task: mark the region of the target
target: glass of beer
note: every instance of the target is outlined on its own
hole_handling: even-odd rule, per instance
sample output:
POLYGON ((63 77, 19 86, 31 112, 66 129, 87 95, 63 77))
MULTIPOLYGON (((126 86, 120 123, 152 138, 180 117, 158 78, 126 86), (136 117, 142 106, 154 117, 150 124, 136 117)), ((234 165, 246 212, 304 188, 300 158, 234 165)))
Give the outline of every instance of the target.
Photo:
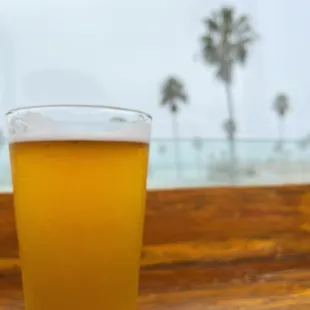
POLYGON ((21 260, 26 310, 136 310, 140 258, 146 194, 146 186, 151 117, 143 112, 100 106, 67 106, 56 106, 25 107, 9 111, 7 115, 15 209, 21 260))

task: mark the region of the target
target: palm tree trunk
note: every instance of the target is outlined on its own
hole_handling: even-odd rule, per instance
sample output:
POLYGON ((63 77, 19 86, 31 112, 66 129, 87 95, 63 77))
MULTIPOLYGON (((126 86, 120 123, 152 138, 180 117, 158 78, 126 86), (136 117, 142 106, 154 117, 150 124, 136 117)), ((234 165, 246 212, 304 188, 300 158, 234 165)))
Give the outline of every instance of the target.
POLYGON ((175 150, 175 154, 176 170, 178 179, 180 177, 181 177, 182 174, 181 170, 180 150, 179 139, 179 128, 178 124, 177 113, 172 113, 172 130, 174 141, 175 150))
POLYGON ((281 117, 279 117, 278 128, 278 132, 279 136, 278 139, 279 151, 282 152, 283 150, 284 144, 285 130, 284 117, 279 116, 281 117))
POLYGON ((279 117, 278 128, 278 135, 279 133, 278 142, 278 154, 280 157, 278 161, 278 168, 281 174, 283 172, 285 163, 285 159, 284 157, 285 153, 283 152, 284 150, 284 124, 284 117, 280 115, 279 117))
POLYGON ((200 180, 203 169, 203 167, 201 157, 200 150, 196 150, 196 162, 197 174, 198 180, 200 180))
MULTIPOLYGON (((236 179, 237 177, 236 173, 237 171, 237 163, 235 147, 235 132, 231 132, 233 133, 228 137, 230 160, 229 177, 232 185, 235 185, 237 181, 236 179)), ((232 94, 231 93, 231 84, 226 82, 225 86, 227 105, 228 111, 228 115, 229 119, 233 121, 235 125, 234 111, 232 94)))

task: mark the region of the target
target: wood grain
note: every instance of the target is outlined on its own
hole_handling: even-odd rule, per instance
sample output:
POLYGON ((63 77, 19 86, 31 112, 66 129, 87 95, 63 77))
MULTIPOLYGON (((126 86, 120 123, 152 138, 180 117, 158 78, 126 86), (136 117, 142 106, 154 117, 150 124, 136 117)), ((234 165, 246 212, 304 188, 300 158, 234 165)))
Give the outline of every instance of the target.
MULTIPOLYGON (((151 191, 148 193, 143 252, 141 260, 141 309, 152 309, 156 303, 158 309, 243 309, 306 309, 310 304, 310 226, 310 185, 299 186, 220 188, 151 191)), ((9 194, 2 194, 0 198, 0 293, 6 286, 7 295, 16 294, 16 305, 20 303, 20 283, 18 251, 13 209, 13 197, 9 194)), ((13 296, 5 302, 15 302, 13 296)), ((0 301, 0 310, 9 308, 4 308, 0 301)))
MULTIPOLYGON (((199 289, 193 290, 186 290, 153 294, 141 295, 138 302, 140 310, 166 310, 170 309, 177 310, 239 310, 243 309, 260 310, 307 310, 310 305, 310 272, 306 270, 298 271, 286 271, 270 274, 263 280, 255 284, 227 283, 224 285, 214 285, 199 289)), ((5 282, 0 280, 0 310, 14 310, 23 309, 21 286, 19 282, 5 282)))
POLYGON ((146 222, 145 229, 145 245, 160 244, 202 240, 203 242, 210 241, 256 237, 268 237, 286 233, 308 232, 308 227, 310 220, 310 186, 284 186, 282 187, 264 187, 214 188, 189 190, 156 191, 148 193, 146 222))
POLYGON ((16 234, 16 229, 14 216, 13 201, 13 195, 9 193, 0 193, 0 258, 14 258, 18 257, 18 246, 16 234))

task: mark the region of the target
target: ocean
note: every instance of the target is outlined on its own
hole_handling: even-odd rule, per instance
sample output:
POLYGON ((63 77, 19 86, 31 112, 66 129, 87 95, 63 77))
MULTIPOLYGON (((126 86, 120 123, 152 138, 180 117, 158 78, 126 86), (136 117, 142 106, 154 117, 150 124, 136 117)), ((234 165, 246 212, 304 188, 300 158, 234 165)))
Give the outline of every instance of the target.
MULTIPOLYGON (((204 140, 182 139, 176 144, 174 140, 162 139, 153 139, 150 146, 150 154, 148 180, 148 188, 160 188, 206 186, 213 186, 230 185, 230 180, 228 170, 230 166, 229 148, 226 140, 204 140), (176 147, 178 147, 178 152, 176 157, 176 147)), ((310 150, 305 147, 303 149, 298 141, 286 141, 281 151, 277 150, 276 145, 276 141, 268 140, 236 140, 237 174, 236 183, 242 185, 258 185, 292 183, 310 182, 310 150)), ((11 185, 8 150, 8 145, 4 143, 0 148, 0 190, 11 190, 11 185)))

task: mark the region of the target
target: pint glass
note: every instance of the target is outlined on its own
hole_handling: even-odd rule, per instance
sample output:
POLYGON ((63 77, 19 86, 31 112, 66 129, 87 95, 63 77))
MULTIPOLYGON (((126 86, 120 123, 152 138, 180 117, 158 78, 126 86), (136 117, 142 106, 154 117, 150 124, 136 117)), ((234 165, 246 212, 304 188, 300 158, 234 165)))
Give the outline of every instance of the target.
POLYGON ((142 112, 101 106, 46 106, 21 108, 9 111, 7 115, 15 209, 21 259, 26 310, 135 310, 138 290, 139 265, 145 203, 147 170, 151 117, 142 112))

